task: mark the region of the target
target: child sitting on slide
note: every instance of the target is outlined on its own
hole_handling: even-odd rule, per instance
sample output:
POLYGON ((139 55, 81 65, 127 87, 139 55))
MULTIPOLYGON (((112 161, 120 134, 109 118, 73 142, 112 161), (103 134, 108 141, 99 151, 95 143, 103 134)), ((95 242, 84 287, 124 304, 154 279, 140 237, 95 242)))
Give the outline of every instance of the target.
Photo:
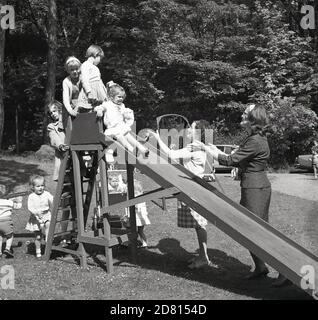
MULTIPOLYGON (((136 147, 146 158, 150 151, 145 147, 132 136, 130 132, 134 121, 134 114, 132 110, 128 108, 126 108, 123 102, 126 96, 125 90, 119 85, 111 81, 106 84, 109 100, 98 106, 93 109, 97 112, 97 117, 103 117, 104 123, 106 127, 105 136, 112 138, 117 141, 132 153, 136 147)), ((113 150, 109 147, 106 153, 106 162, 113 162, 113 150)))

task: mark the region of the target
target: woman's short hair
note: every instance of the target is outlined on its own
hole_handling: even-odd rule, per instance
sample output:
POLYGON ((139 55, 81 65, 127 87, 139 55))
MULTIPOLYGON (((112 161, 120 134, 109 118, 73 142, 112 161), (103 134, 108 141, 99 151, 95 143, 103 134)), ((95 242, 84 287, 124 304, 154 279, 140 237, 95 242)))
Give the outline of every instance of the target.
POLYGON ((68 72, 73 69, 79 69, 81 66, 81 62, 76 57, 72 56, 71 56, 67 58, 65 62, 65 70, 68 72))
POLYGON ((253 133, 257 133, 264 134, 269 122, 266 110, 263 106, 257 105, 255 105, 247 114, 247 120, 250 122, 252 131, 253 133))
POLYGON ((104 57, 104 53, 101 47, 96 45, 92 45, 87 49, 86 54, 86 58, 92 57, 96 58, 94 57, 100 56, 102 58, 104 57))

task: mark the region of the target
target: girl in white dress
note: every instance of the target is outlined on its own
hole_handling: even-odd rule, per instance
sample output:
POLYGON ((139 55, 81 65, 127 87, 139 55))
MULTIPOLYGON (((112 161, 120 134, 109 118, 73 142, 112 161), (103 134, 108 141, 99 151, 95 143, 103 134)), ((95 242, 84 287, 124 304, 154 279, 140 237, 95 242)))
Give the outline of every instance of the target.
POLYGON ((53 195, 47 191, 45 191, 45 180, 43 176, 36 175, 30 178, 30 184, 32 192, 29 196, 27 205, 29 210, 31 214, 28 222, 26 226, 26 230, 30 231, 35 233, 35 237, 36 257, 41 259, 41 240, 44 234, 45 238, 45 242, 47 239, 51 217, 51 208, 53 204, 53 195))
MULTIPOLYGON (((97 112, 97 117, 103 117, 104 123, 106 127, 104 135, 118 141, 122 145, 132 153, 136 147, 146 158, 148 156, 149 152, 148 148, 145 147, 131 135, 131 127, 134 123, 134 113, 130 108, 126 108, 123 102, 126 96, 125 90, 119 85, 111 81, 106 84, 109 100, 98 106, 93 110, 97 112)), ((109 148, 106 154, 106 161, 108 155, 111 158, 113 150, 109 148)))
POLYGON ((63 122, 64 128, 66 128, 68 116, 76 117, 78 113, 78 99, 81 88, 82 88, 80 74, 81 63, 76 57, 72 56, 68 57, 65 63, 65 69, 68 75, 63 81, 62 88, 63 86, 63 106, 64 104, 63 113, 63 122))

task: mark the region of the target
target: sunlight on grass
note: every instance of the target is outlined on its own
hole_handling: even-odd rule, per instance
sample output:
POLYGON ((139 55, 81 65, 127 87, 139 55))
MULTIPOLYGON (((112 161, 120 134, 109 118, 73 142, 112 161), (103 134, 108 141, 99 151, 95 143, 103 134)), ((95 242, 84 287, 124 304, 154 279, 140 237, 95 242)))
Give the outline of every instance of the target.
MULTIPOLYGON (((64 262, 58 259, 45 262, 36 260, 33 254, 25 253, 25 241, 32 241, 32 234, 25 231, 24 227, 29 217, 26 207, 26 198, 23 199, 23 209, 14 212, 14 248, 15 258, 11 261, 0 259, 0 266, 9 263, 14 266, 16 275, 15 290, 2 290, 1 298, 14 299, 135 299, 145 300, 184 299, 188 300, 233 299, 309 299, 307 295, 294 286, 278 289, 271 288, 270 281, 250 282, 244 280, 252 265, 248 251, 210 223, 207 228, 208 234, 208 253, 213 263, 219 267, 194 271, 187 268, 187 261, 196 254, 198 246, 194 230, 178 228, 176 224, 176 199, 167 200, 167 213, 160 208, 161 201, 147 203, 151 224, 145 228, 149 246, 149 250, 139 249, 137 265, 132 264, 130 250, 119 247, 113 249, 115 267, 113 274, 108 274, 90 258, 88 272, 80 269, 77 264, 64 262), (23 246, 18 246, 19 240, 23 246)), ((308 249, 317 250, 311 238, 305 235, 307 231, 312 231, 304 218, 316 210, 312 201, 301 199, 273 191, 271 207, 270 223, 276 228, 308 249)), ((0 157, 0 183, 12 184, 11 188, 28 188, 28 178, 33 172, 46 175, 48 191, 54 192, 55 184, 52 180, 53 162, 38 162, 34 158, 12 157, 0 157)), ((228 174, 218 176, 226 194, 237 202, 240 197, 239 181, 233 181, 228 174)), ((138 173, 138 178, 142 181, 145 191, 152 190, 158 186, 146 176, 138 173)), ((277 272, 271 268, 270 278, 277 277, 277 272)), ((101 252, 98 256, 104 262, 105 258, 101 252)))

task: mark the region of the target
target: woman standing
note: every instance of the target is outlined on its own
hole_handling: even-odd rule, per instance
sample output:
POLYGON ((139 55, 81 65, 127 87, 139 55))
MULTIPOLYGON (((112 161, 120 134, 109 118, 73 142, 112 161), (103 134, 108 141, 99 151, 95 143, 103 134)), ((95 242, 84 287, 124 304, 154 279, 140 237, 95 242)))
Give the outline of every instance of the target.
MULTIPOLYGON (((242 116, 241 126, 246 129, 249 135, 241 145, 237 151, 230 155, 225 154, 212 144, 207 145, 201 144, 193 144, 194 147, 201 147, 222 165, 238 167, 240 169, 241 185, 241 197, 240 204, 268 223, 268 217, 271 194, 271 185, 266 175, 267 163, 270 155, 270 151, 264 129, 268 125, 268 120, 265 109, 261 106, 251 105, 247 107, 242 116)), ((269 271, 264 262, 251 252, 255 267, 254 271, 247 277, 250 279, 256 279, 267 275, 269 271)))

